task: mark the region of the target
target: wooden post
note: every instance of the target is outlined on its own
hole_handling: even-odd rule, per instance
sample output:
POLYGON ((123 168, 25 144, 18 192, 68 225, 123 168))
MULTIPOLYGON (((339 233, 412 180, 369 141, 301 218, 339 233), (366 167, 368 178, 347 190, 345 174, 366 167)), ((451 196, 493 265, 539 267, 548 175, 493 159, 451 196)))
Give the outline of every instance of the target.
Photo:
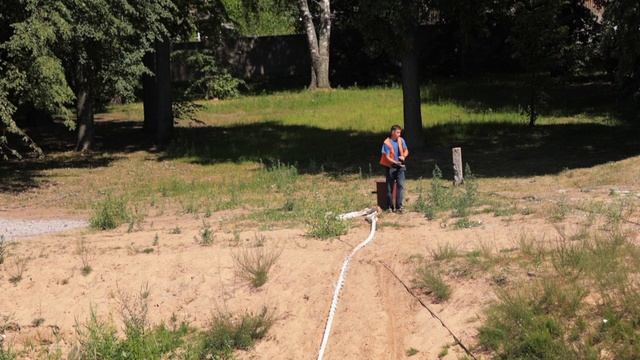
POLYGON ((462 159, 461 148, 457 147, 452 149, 453 166, 454 174, 454 185, 457 186, 464 182, 463 171, 462 159))

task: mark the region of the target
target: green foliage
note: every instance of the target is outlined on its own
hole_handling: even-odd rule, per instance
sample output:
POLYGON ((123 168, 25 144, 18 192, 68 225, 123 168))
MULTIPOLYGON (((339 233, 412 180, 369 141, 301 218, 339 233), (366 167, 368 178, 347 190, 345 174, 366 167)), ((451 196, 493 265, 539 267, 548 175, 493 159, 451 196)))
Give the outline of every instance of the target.
POLYGON ((0 348, 0 360, 13 360, 17 359, 17 357, 15 353, 14 353, 10 350, 4 350, 1 346, 0 348))
POLYGON ((513 55, 519 62, 526 74, 524 84, 528 90, 527 96, 522 99, 523 111, 529 118, 529 125, 533 126, 538 118, 542 107, 546 106, 549 94, 545 91, 548 87, 551 73, 556 72, 561 72, 565 75, 570 75, 579 65, 584 63, 595 49, 588 48, 596 41, 593 34, 597 33, 594 29, 597 25, 595 17, 580 2, 559 0, 517 0, 514 7, 513 20, 513 27, 508 41, 513 48, 513 55))
POLYGON ((331 212, 324 213, 319 210, 311 222, 311 227, 307 234, 322 239, 326 239, 343 235, 347 233, 348 225, 346 221, 338 219, 335 213, 331 212))
POLYGON ((548 314, 541 308, 534 308, 526 297, 502 295, 501 303, 491 308, 486 323, 480 328, 479 335, 480 344, 486 348, 496 352, 499 359, 559 359, 576 358, 571 349, 562 341, 563 331, 558 321, 548 314))
POLYGON ((240 0, 222 0, 230 19, 234 22, 238 32, 242 35, 247 36, 261 36, 284 35, 296 33, 298 10, 294 2, 275 0, 256 0, 252 1, 240 0))
POLYGON ((111 360, 128 359, 160 359, 179 348, 184 342, 183 337, 190 331, 185 323, 168 327, 164 323, 152 328, 142 327, 129 323, 125 325, 125 338, 119 338, 115 326, 99 319, 93 309, 89 319, 86 323, 77 325, 78 344, 73 350, 70 356, 71 359, 84 360, 113 359, 111 360))
POLYGON ((640 9, 634 0, 596 0, 597 3, 603 6, 603 34, 601 48, 611 66, 608 70, 613 72, 619 92, 635 103, 634 115, 637 121, 640 113, 640 50, 637 45, 640 41, 640 32, 638 28, 640 24, 640 9))
POLYGON ((12 117, 18 106, 32 106, 53 116, 62 116, 68 128, 73 129, 74 125, 68 106, 75 100, 89 120, 93 122, 93 111, 113 98, 131 99, 140 76, 149 71, 142 63, 142 58, 157 38, 167 35, 166 25, 175 9, 172 0, 135 1, 73 0, 53 1, 31 0, 9 0, 9 4, 2 6, 11 10, 0 24, 3 34, 7 31, 8 38, 3 37, 0 46, 0 66, 3 76, 0 80, 0 155, 6 158, 8 154, 18 157, 19 152, 8 146, 7 132, 19 138, 37 154, 42 152, 16 124, 12 117))
POLYGON ((416 349, 412 347, 405 351, 406 356, 409 357, 413 356, 419 353, 419 350, 416 349))
POLYGON ((442 170, 436 165, 432 173, 432 177, 428 196, 426 200, 420 187, 419 194, 415 207, 416 210, 423 213, 428 219, 432 219, 436 218, 438 213, 444 211, 453 210, 452 216, 457 217, 464 217, 468 216, 471 208, 477 204, 478 198, 478 186, 475 178, 471 172, 469 165, 467 163, 465 171, 465 179, 464 186, 457 188, 452 188, 445 186, 442 177, 442 170))
POLYGON ((234 349, 248 350, 258 340, 262 339, 265 336, 275 320, 270 311, 265 307, 258 314, 246 313, 238 318, 235 318, 229 314, 218 313, 211 322, 208 329, 199 336, 199 340, 196 346, 187 351, 186 359, 231 359, 234 349))
POLYGON ((219 99, 233 98, 239 96, 239 88, 243 83, 243 81, 235 78, 230 75, 227 70, 218 65, 214 53, 210 50, 203 50, 201 51, 180 51, 173 54, 174 58, 184 58, 186 65, 195 71, 194 77, 185 91, 185 95, 190 98, 219 99))
POLYGON ((425 264, 417 269, 415 281, 415 286, 423 290, 428 294, 432 295, 437 302, 443 302, 449 299, 452 292, 451 288, 437 271, 432 264, 425 264))
MULTIPOLYGON (((614 224, 608 223, 595 232, 586 232, 581 240, 569 240, 562 232, 555 248, 550 250, 551 267, 536 281, 531 281, 501 293, 498 302, 489 308, 486 321, 479 331, 480 346, 492 351, 498 359, 555 359, 564 358, 595 359, 606 353, 612 359, 632 359, 637 356, 640 335, 637 315, 640 308, 637 281, 640 249, 614 224)), ((523 239, 522 252, 541 252, 523 239)), ((601 208, 600 216, 607 222, 606 210, 601 208)))
POLYGON ((108 230, 113 229, 120 225, 129 221, 133 218, 133 214, 129 208, 127 200, 121 197, 114 197, 113 195, 109 194, 102 200, 93 205, 93 214, 89 222, 91 228, 101 230, 108 230))
POLYGON ((478 186, 474 176, 468 164, 466 164, 465 171, 464 187, 464 191, 453 197, 453 215, 457 217, 465 217, 469 215, 470 208, 476 204, 478 199, 478 186))
POLYGON ((473 220, 470 219, 466 217, 461 217, 463 218, 460 218, 454 222, 453 227, 456 229, 466 229, 476 227, 481 225, 481 223, 477 221, 473 220))
POLYGON ((449 260, 454 258, 458 256, 458 251, 454 246, 448 243, 438 245, 436 249, 431 251, 431 254, 434 261, 438 261, 449 260))

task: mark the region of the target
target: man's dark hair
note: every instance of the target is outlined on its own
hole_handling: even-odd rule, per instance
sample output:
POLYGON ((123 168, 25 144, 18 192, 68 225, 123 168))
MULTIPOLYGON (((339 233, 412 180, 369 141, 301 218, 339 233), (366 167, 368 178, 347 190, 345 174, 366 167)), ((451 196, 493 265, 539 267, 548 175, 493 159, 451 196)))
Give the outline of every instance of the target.
POLYGON ((393 125, 390 130, 390 133, 396 130, 402 130, 402 127, 399 125, 393 125))

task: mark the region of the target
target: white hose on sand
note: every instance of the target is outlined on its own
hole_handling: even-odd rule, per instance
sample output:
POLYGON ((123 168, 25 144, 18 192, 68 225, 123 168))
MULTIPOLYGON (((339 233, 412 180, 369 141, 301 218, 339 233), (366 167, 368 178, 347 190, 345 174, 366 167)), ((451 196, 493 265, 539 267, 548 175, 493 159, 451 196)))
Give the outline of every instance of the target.
POLYGON ((340 292, 344 284, 350 260, 357 252, 373 240, 376 231, 377 215, 377 211, 374 209, 365 209, 360 211, 343 214, 338 216, 338 219, 345 220, 361 216, 366 216, 366 218, 371 224, 371 229, 367 238, 353 249, 343 262, 339 277, 336 283, 331 305, 325 328, 321 345, 318 354, 317 360, 322 360, 326 349, 333 321, 336 311, 340 292))

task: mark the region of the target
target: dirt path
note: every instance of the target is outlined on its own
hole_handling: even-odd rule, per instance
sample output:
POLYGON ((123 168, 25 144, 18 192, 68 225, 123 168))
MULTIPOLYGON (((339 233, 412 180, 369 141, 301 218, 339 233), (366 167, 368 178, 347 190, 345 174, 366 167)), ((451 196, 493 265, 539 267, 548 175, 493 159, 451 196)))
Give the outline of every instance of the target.
POLYGON ((88 223, 84 220, 54 219, 26 219, 4 218, 0 218, 0 234, 7 240, 52 233, 62 232, 87 227, 88 223))

